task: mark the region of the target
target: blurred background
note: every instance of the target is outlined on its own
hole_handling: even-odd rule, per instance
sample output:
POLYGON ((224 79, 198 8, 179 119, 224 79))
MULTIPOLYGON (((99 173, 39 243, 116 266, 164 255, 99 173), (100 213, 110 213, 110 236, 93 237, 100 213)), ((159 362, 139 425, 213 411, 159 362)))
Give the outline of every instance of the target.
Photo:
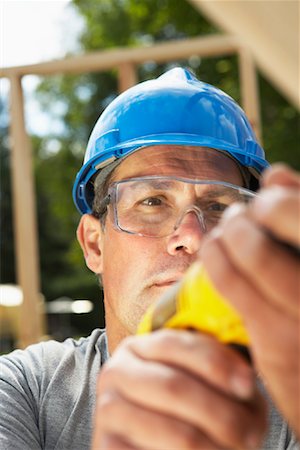
MULTIPOLYGON (((283 161, 300 171, 299 130, 299 47, 299 1, 261 0, 254 1, 147 0, 1 0, 1 63, 0 134, 1 140, 0 247, 0 326, 1 352, 6 352, 17 346, 22 346, 44 335, 61 340, 69 336, 77 337, 89 334, 93 328, 104 326, 101 289, 95 276, 87 270, 75 235, 79 215, 72 201, 72 186, 77 172, 81 166, 89 134, 101 112, 118 94, 126 82, 120 83, 118 68, 91 72, 81 67, 82 74, 69 73, 59 70, 48 75, 27 75, 21 77, 24 99, 26 128, 30 138, 37 228, 38 278, 40 297, 41 332, 33 340, 32 335, 22 340, 22 329, 30 326, 31 316, 36 313, 26 306, 18 273, 15 218, 13 206, 11 154, 14 143, 10 131, 12 125, 10 111, 13 78, 4 68, 22 66, 120 48, 150 48, 159 43, 181 41, 191 38, 233 35, 247 50, 255 62, 263 145, 270 162, 283 161)), ((199 78, 224 90, 242 104, 239 51, 201 57, 195 50, 188 55, 164 62, 153 58, 134 65, 134 73, 127 70, 127 84, 156 77, 169 68, 179 65, 190 67, 199 78)))

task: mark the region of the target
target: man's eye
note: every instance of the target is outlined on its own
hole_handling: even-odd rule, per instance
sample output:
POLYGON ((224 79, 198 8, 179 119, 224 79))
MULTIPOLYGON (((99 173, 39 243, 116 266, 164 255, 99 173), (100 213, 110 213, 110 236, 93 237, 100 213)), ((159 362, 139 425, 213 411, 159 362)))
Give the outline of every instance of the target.
POLYGON ((228 206, 229 205, 222 203, 216 202, 211 204, 210 204, 207 209, 210 211, 219 212, 223 212, 228 206))
POLYGON ((160 198, 156 197, 151 197, 144 199, 141 203, 142 205, 149 206, 158 206, 162 205, 162 200, 160 198))

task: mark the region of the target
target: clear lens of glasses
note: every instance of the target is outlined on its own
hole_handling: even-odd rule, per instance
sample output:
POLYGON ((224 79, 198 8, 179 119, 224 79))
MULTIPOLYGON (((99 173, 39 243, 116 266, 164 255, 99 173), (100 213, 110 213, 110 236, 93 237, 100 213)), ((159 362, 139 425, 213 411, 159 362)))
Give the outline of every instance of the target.
POLYGON ((193 180, 174 177, 153 177, 135 178, 114 183, 109 190, 109 203, 112 203, 115 224, 120 230, 134 234, 151 237, 162 237, 170 235, 176 230, 188 214, 196 214, 203 232, 207 232, 217 225, 227 207, 236 202, 247 203, 257 195, 253 192, 225 182, 205 180, 193 180))

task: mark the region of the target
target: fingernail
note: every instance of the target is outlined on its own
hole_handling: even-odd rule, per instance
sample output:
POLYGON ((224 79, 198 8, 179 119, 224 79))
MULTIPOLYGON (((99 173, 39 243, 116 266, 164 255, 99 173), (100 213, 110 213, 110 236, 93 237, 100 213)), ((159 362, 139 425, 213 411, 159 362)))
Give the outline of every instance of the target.
POLYGON ((257 217, 268 215, 269 210, 273 208, 274 202, 282 197, 284 192, 283 188, 280 186, 273 186, 272 189, 264 188, 261 190, 259 194, 252 203, 252 207, 257 217))
POLYGON ((207 240, 211 238, 215 239, 216 238, 220 237, 222 233, 222 231, 221 227, 217 226, 215 226, 209 233, 208 238, 207 240))
POLYGON ((254 381, 253 376, 248 369, 247 371, 243 371, 240 373, 236 373, 232 376, 231 381, 231 386, 234 393, 239 397, 243 399, 246 399, 251 397, 253 393, 254 389, 254 381))
POLYGON ((226 221, 231 219, 245 210, 245 205, 238 203, 234 203, 225 210, 222 216, 222 222, 226 222, 226 221))
POLYGON ((250 431, 247 436, 246 439, 246 445, 248 449, 252 450, 256 450, 260 448, 261 441, 261 437, 258 435, 256 431, 250 431))

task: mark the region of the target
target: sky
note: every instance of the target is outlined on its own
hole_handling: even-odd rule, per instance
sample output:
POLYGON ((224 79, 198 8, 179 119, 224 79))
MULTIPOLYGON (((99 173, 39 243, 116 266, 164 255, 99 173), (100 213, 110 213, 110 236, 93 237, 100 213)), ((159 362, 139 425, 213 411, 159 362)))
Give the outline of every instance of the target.
MULTIPOLYGON (((83 25, 72 6, 70 0, 0 0, 0 66, 5 67, 32 64, 64 57, 67 51, 77 52, 76 38, 83 25)), ((46 113, 41 111, 38 103, 34 98, 33 92, 39 80, 37 76, 25 76, 22 83, 25 91, 26 107, 26 116, 34 119, 27 122, 28 131, 42 135, 46 133, 52 125, 46 113)), ((0 78, 1 88, 1 95, 7 95, 9 86, 8 81, 0 78)))
POLYGON ((55 58, 63 57, 66 51, 72 47, 76 33, 79 19, 76 16, 69 0, 0 0, 0 11, 1 65, 2 67, 31 64, 44 61, 55 58))

